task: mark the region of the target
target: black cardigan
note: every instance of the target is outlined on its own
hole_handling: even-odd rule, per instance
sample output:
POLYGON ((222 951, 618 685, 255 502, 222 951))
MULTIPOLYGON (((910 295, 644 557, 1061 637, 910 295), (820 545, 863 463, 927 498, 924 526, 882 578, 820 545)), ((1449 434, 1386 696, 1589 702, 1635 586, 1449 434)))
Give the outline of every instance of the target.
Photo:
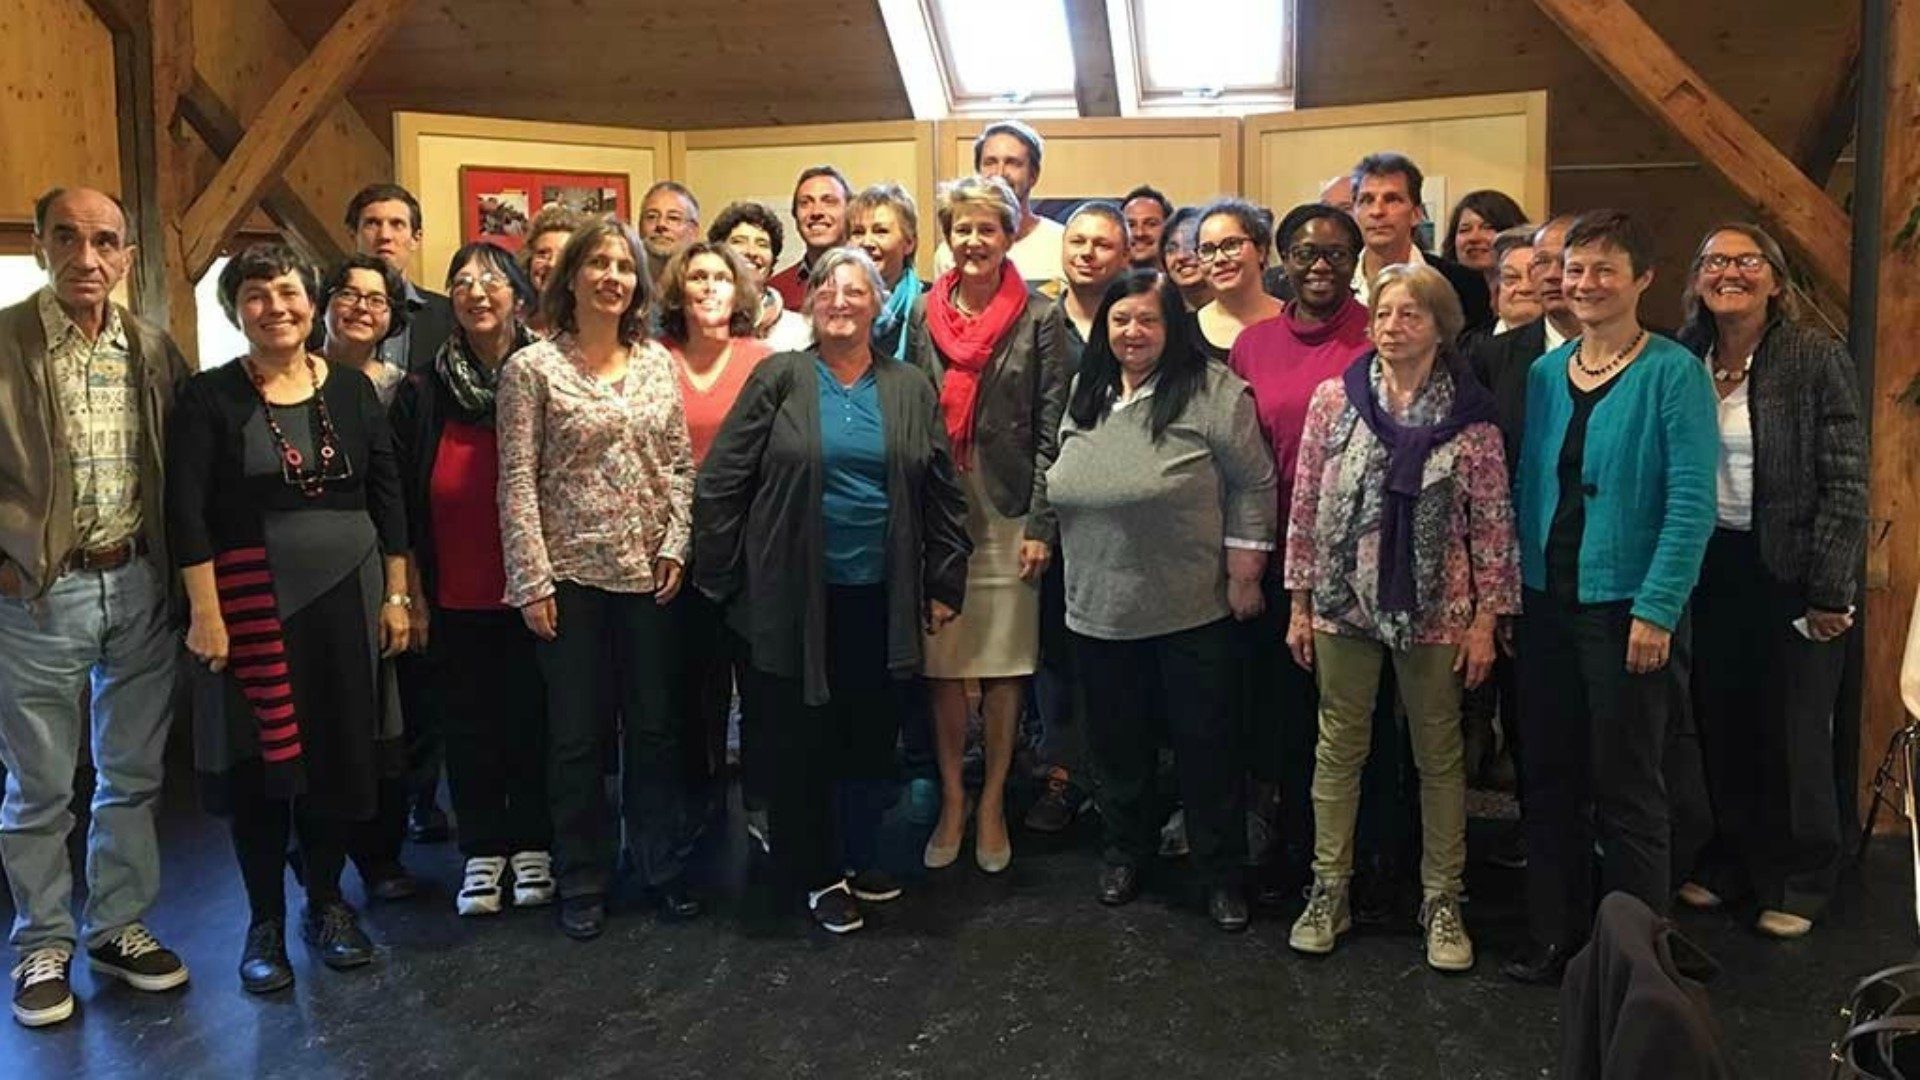
MULTIPOLYGON (((710 598, 729 605, 729 619, 748 642, 754 667, 777 676, 803 679, 807 704, 828 701, 822 456, 816 354, 778 353, 762 361, 747 381, 699 469, 693 511, 693 583, 710 598)), ((889 512, 886 547, 887 667, 899 678, 919 671, 922 656, 924 605, 934 599, 960 611, 972 546, 965 527, 966 500, 956 478, 935 390, 922 371, 876 354, 873 365, 883 419, 889 512)))
MULTIPOLYGON (((1750 416, 1754 446, 1753 530, 1764 567, 1778 580, 1803 587, 1810 607, 1843 612, 1856 600, 1858 571, 1865 551, 1868 499, 1866 442, 1853 366, 1847 352, 1830 335, 1778 318, 1764 330, 1749 373, 1750 416)), ((1678 340, 1702 357, 1714 343, 1714 324, 1709 320, 1684 328, 1678 340)))
POLYGON ((195 374, 181 389, 171 418, 167 454, 167 522, 174 563, 183 567, 207 562, 222 551, 264 542, 264 512, 310 509, 365 510, 373 521, 384 555, 404 554, 407 547, 407 525, 386 414, 370 381, 361 372, 332 364, 320 390, 353 475, 327 484, 322 494, 311 498, 276 474, 249 476, 245 470, 244 429, 262 406, 243 365, 236 361, 195 374))
POLYGON ((408 527, 408 539, 419 580, 420 595, 430 598, 436 597, 436 553, 431 531, 430 489, 439 446, 450 406, 450 396, 432 368, 410 374, 398 389, 389 413, 394 448, 408 527))

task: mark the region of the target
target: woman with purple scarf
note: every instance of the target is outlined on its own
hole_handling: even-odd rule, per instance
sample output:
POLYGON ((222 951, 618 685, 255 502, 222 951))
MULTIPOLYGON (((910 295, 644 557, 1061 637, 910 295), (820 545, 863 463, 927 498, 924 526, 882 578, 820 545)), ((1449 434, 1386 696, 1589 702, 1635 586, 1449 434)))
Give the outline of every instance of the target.
POLYGON ((1383 659, 1393 664, 1420 776, 1423 901, 1420 912, 1428 965, 1447 972, 1469 969, 1475 956, 1458 908, 1465 857, 1465 780, 1459 719, 1461 691, 1485 681, 1493 663, 1498 619, 1520 612, 1517 550, 1505 463, 1491 399, 1449 347, 1464 323, 1458 297, 1440 273, 1421 265, 1396 265, 1382 269, 1370 288, 1372 350, 1316 390, 1307 414, 1290 509, 1284 579, 1293 601, 1286 641, 1297 663, 1315 671, 1321 696, 1312 796, 1315 810, 1314 885, 1288 942, 1299 952, 1328 953, 1351 924, 1348 898, 1360 774, 1370 748, 1374 706, 1383 659))

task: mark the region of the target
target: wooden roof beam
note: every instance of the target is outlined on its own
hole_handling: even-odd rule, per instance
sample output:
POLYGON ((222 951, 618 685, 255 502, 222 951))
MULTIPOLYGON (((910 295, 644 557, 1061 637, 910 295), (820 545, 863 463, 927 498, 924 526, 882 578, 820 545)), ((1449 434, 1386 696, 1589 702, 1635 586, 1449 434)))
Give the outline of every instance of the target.
POLYGON ((1830 197, 1703 80, 1625 0, 1535 0, 1536 4, 1633 99, 1682 138, 1778 230, 1782 240, 1798 251, 1823 289, 1844 299, 1850 286, 1850 221, 1830 197))
POLYGON ((1852 12, 1847 39, 1842 48, 1838 68, 1821 88, 1808 122, 1796 140, 1794 159, 1799 168, 1815 183, 1824 187, 1830 179, 1841 155, 1852 138, 1857 116, 1860 88, 1861 34, 1858 4, 1844 4, 1844 8, 1852 12))
MULTIPOLYGON (((333 265, 350 254, 340 239, 338 227, 329 227, 326 217, 319 213, 286 180, 276 178, 261 195, 260 208, 308 258, 322 265, 333 265)), ((244 128, 233 112, 205 80, 196 76, 181 102, 181 116, 201 137, 211 151, 223 160, 233 155, 244 137, 244 128)))
POLYGON ((186 266, 196 279, 211 265, 223 243, 233 234, 333 106, 338 104, 383 41, 399 23, 409 0, 356 0, 268 101, 205 191, 201 193, 181 220, 186 266))
POLYGON ((1067 24, 1074 57, 1076 102, 1079 115, 1083 117, 1116 117, 1121 115, 1111 37, 1105 0, 1065 0, 1067 24))

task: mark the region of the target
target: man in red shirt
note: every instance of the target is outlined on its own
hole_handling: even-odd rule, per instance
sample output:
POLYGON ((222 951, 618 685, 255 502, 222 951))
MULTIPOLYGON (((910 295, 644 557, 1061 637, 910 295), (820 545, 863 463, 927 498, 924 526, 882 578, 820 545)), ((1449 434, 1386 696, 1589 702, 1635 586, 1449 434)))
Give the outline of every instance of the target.
POLYGON ((823 252, 846 243, 846 208, 851 195, 851 187, 845 176, 833 165, 815 165, 803 171, 796 182, 791 208, 792 216, 805 247, 800 260, 769 278, 768 287, 780 294, 787 310, 804 311, 806 291, 812 265, 823 252))

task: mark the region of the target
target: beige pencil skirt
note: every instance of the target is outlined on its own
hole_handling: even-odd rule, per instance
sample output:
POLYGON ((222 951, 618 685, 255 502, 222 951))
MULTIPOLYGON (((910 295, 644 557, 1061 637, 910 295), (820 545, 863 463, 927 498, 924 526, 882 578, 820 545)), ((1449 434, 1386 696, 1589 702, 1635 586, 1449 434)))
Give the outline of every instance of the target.
POLYGON ((932 679, 1029 677, 1036 670, 1038 654, 1039 586, 1019 579, 1019 549, 1024 536, 1024 518, 1008 518, 995 511, 976 470, 960 474, 968 499, 967 530, 975 547, 969 560, 967 587, 961 616, 926 642, 924 673, 932 679))

